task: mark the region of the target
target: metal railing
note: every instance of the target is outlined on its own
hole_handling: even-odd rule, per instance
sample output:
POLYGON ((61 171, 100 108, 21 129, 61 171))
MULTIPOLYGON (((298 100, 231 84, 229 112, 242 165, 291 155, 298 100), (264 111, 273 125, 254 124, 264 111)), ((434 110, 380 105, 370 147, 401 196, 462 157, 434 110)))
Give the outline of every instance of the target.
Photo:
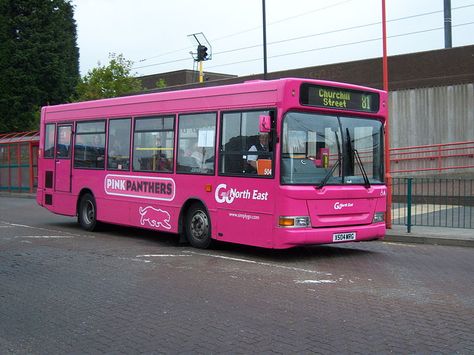
POLYGON ((474 169, 474 141, 468 141, 464 142, 457 142, 441 144, 424 145, 398 148, 390 148, 391 174, 404 173, 431 172, 436 173, 447 170, 474 169))
POLYGON ((410 232, 412 226, 420 226, 441 227, 474 229, 474 179, 449 179, 427 178, 410 178, 393 178, 392 191, 392 224, 407 225, 407 232, 410 232))

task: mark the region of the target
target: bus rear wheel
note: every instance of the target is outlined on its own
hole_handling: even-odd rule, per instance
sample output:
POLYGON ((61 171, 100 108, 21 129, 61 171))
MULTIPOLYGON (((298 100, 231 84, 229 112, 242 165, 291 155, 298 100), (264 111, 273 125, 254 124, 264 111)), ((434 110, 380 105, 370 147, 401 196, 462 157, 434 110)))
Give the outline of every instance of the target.
POLYGON ((97 225, 97 221, 96 218, 97 214, 96 203, 93 195, 87 193, 82 195, 80 199, 78 211, 78 221, 82 228, 88 231, 92 231, 96 229, 97 225))
POLYGON ((189 242, 193 247, 200 248, 204 249, 209 247, 212 241, 211 236, 211 225, 209 216, 204 206, 200 203, 194 203, 189 209, 186 215, 186 235, 189 242))

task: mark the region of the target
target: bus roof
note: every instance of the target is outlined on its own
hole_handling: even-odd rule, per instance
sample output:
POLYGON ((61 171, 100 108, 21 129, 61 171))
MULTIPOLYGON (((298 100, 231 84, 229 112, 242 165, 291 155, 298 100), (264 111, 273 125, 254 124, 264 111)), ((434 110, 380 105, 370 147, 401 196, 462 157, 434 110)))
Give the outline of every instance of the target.
POLYGON ((221 108, 232 108, 234 103, 239 107, 272 106, 280 100, 283 89, 289 85, 298 88, 301 83, 341 87, 347 89, 360 90, 381 93, 385 92, 380 90, 351 84, 319 80, 299 78, 285 78, 273 80, 253 80, 237 84, 181 90, 139 94, 135 95, 49 106, 42 107, 42 113, 48 115, 48 121, 67 119, 67 112, 75 111, 74 119, 86 119, 124 116, 124 114, 137 115, 156 114, 156 104, 160 103, 160 112, 192 111, 196 112, 221 108), (214 99, 204 101, 206 106, 199 106, 193 99, 199 98, 214 99), (239 95, 241 99, 227 100, 229 95, 239 95), (188 99, 188 105, 183 106, 178 103, 188 99))

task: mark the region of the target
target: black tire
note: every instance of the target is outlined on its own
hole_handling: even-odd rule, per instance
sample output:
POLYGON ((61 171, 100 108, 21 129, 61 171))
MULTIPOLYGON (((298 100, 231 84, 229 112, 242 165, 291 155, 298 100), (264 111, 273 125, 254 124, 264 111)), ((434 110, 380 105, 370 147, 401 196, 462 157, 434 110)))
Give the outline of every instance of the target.
POLYGON ((79 202, 78 213, 78 221, 82 228, 88 231, 94 231, 97 227, 98 222, 97 221, 97 212, 96 203, 93 195, 87 193, 82 195, 79 202))
POLYGON ((194 247, 204 249, 209 248, 212 242, 211 233, 211 223, 210 218, 205 208, 201 203, 194 203, 189 209, 186 215, 185 224, 186 237, 190 244, 194 247))

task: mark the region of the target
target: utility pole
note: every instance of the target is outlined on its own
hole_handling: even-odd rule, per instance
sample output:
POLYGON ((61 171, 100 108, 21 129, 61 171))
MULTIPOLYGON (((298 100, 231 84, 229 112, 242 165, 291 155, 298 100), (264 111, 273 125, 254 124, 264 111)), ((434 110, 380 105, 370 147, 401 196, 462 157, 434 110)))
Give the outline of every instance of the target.
POLYGON ((452 28, 451 7, 451 0, 444 0, 444 24, 445 44, 445 48, 452 48, 452 28))
POLYGON ((262 0, 262 5, 263 25, 263 42, 264 70, 264 80, 267 80, 267 49, 266 30, 266 15, 265 0, 262 0))
MULTIPOLYGON (((392 182, 390 160, 390 141, 389 118, 388 112, 385 124, 385 139, 384 143, 385 147, 385 176, 387 187, 387 198, 386 227, 390 229, 392 228, 392 223, 391 219, 392 211, 392 182)), ((388 81, 388 69, 387 46, 386 16, 385 0, 382 0, 382 28, 383 50, 383 90, 388 93, 389 88, 388 81)), ((388 111, 388 95, 387 97, 387 113, 388 111)))

